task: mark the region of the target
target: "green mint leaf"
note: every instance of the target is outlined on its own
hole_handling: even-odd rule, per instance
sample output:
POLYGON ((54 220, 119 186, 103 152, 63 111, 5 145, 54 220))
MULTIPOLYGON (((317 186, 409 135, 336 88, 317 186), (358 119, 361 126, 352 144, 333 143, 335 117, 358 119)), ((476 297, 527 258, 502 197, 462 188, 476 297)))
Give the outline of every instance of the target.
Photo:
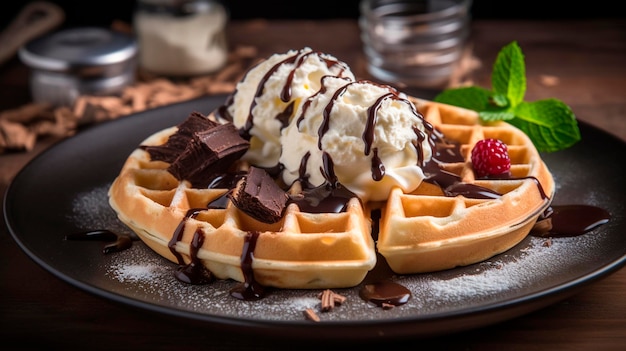
POLYGON ((513 41, 502 49, 499 53, 494 64, 491 79, 494 92, 506 95, 511 105, 515 106, 523 101, 526 89, 526 78, 524 58, 522 51, 517 42, 513 41))
POLYGON ((551 152, 570 147, 581 139, 581 136, 575 116, 569 107, 561 101, 556 99, 546 99, 533 102, 521 102, 515 109, 515 118, 508 122, 525 132, 531 139, 538 150, 544 152, 551 152))
POLYGON ((554 99, 549 99, 532 102, 523 102, 526 89, 526 82, 524 56, 517 42, 513 41, 500 51, 493 67, 492 76, 492 91, 476 87, 451 88, 445 90, 436 96, 434 101, 466 108, 478 112, 481 121, 485 123, 494 121, 503 120, 517 127, 527 134, 539 151, 544 152, 550 152, 568 148, 581 139, 576 118, 570 108, 560 100, 554 99))
POLYGON ((509 101, 506 95, 496 93, 491 96, 490 101, 493 106, 500 107, 506 107, 509 105, 509 101))
POLYGON ((492 111, 481 111, 479 112, 479 116, 482 121, 487 122, 503 120, 510 120, 516 117, 515 114, 507 110, 494 110, 492 111))
POLYGON ((488 108, 490 99, 491 91, 478 87, 473 86, 471 87, 464 87, 444 90, 434 98, 434 101, 465 108, 476 111, 484 110, 488 108))

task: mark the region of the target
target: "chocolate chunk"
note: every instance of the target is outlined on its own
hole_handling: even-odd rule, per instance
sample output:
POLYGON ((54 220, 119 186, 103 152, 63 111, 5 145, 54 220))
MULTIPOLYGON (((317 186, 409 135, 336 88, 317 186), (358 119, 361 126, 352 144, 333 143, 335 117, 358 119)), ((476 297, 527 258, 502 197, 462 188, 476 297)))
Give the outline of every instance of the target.
POLYGON ((168 171, 174 175, 178 180, 187 180, 191 182, 193 187, 201 188, 208 186, 215 177, 220 176, 227 172, 231 167, 249 148, 249 142, 241 138, 236 128, 232 123, 222 124, 215 123, 211 128, 205 130, 193 131, 191 139, 184 151, 170 164, 168 171))
POLYGON ((235 205, 242 211, 254 218, 265 223, 274 223, 280 220, 287 202, 287 194, 279 187, 271 176, 263 169, 251 166, 248 173, 229 196, 235 205))
POLYGON ((219 125, 200 113, 193 111, 187 118, 187 119, 178 125, 177 132, 170 136, 165 144, 156 146, 140 146, 149 153, 152 160, 157 161, 163 161, 169 163, 173 163, 192 141, 194 132, 209 129, 219 125))

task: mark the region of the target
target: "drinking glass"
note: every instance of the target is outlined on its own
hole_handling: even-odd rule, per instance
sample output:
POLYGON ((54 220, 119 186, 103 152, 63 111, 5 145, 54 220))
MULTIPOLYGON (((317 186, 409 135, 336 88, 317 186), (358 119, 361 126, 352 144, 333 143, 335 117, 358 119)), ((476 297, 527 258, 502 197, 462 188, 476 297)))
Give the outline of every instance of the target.
POLYGON ((416 87, 434 88, 446 86, 462 56, 470 35, 471 4, 473 0, 361 0, 359 24, 368 71, 373 77, 384 82, 416 87))

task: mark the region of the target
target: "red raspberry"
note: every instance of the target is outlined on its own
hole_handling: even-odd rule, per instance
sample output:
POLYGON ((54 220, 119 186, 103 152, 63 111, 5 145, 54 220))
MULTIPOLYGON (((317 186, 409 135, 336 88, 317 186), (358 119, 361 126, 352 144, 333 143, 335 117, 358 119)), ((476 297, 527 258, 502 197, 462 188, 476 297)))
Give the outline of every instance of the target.
POLYGON ((473 168, 477 178, 486 178, 492 176, 500 176, 509 174, 511 164, 506 144, 499 140, 491 138, 478 141, 472 150, 471 157, 473 168))

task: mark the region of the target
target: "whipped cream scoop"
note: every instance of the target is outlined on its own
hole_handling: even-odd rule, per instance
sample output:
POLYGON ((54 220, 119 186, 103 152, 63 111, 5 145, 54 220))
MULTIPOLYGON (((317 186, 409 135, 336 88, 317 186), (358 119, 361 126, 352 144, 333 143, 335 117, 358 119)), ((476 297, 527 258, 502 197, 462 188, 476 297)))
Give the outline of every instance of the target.
POLYGON ((432 152, 429 135, 432 131, 425 127, 426 122, 406 95, 389 86, 356 79, 347 64, 330 55, 305 48, 271 56, 250 69, 236 87, 235 91, 218 114, 233 122, 241 135, 250 142, 250 148, 242 158, 252 165, 281 172, 284 183, 288 186, 297 180, 309 188, 338 183, 364 201, 386 201, 392 188, 399 187, 406 193, 416 189, 425 178, 422 168, 431 158, 432 152))
POLYGON ((365 201, 385 201, 393 187, 400 187, 405 193, 414 190, 424 180, 423 164, 431 159, 432 151, 423 118, 405 95, 386 85, 380 85, 367 81, 353 81, 339 77, 325 76, 320 91, 302 104, 295 120, 282 132, 280 141, 283 146, 280 162, 284 167, 283 179, 288 184, 298 179, 304 180, 314 187, 334 179, 365 201))
POLYGON ((282 149, 280 141, 281 130, 290 124, 292 119, 302 102, 314 94, 321 88, 321 78, 328 75, 346 77, 353 80, 354 76, 347 65, 330 55, 314 51, 309 48, 304 48, 300 50, 291 50, 286 53, 272 55, 249 70, 244 77, 238 84, 230 102, 227 107, 227 112, 237 128, 250 139, 250 149, 243 157, 251 163, 263 167, 271 167, 277 164, 282 149))

